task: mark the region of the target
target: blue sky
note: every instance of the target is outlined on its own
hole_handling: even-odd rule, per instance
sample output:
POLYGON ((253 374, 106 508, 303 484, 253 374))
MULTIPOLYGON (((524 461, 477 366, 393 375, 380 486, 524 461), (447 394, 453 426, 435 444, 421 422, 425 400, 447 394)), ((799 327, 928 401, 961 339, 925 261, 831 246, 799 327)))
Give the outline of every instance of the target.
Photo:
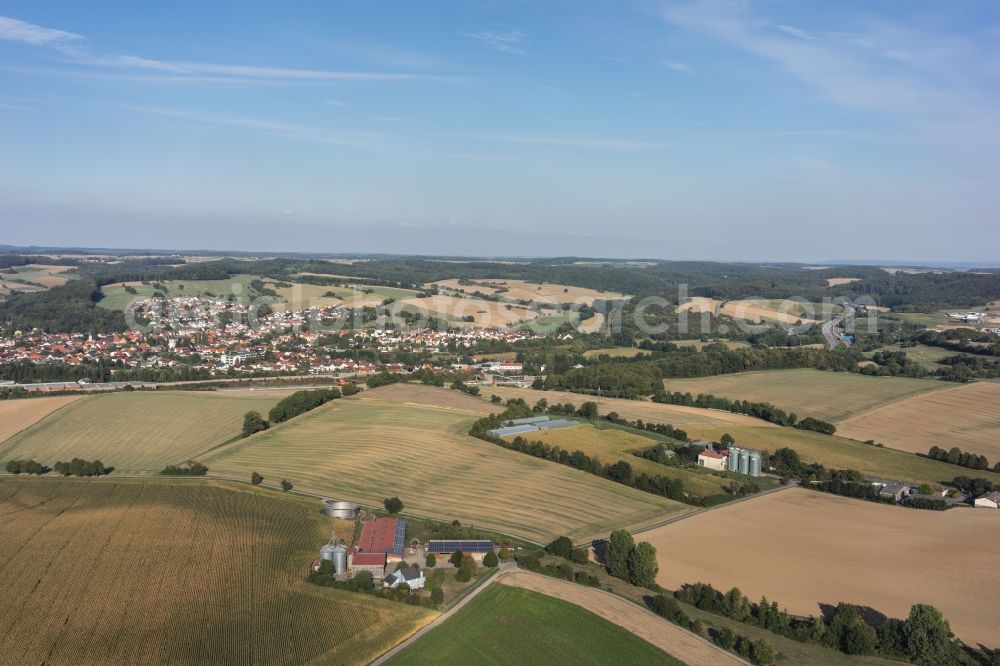
POLYGON ((1000 232, 1000 7, 996 2, 621 1, 299 2, 290 7, 248 2, 68 2, 0 0, 0 243, 296 251, 506 255, 577 255, 693 259, 969 261, 997 263, 1000 232))

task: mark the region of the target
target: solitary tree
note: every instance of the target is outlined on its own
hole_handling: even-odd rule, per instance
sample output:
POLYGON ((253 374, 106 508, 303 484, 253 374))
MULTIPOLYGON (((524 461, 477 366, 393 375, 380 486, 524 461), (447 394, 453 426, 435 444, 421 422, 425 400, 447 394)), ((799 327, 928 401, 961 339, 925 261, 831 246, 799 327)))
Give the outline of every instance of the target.
POLYGON ((251 481, 252 485, 256 486, 261 484, 263 480, 263 476, 258 473, 259 472, 254 471, 251 475, 251 481))
POLYGON ((921 665, 958 663, 959 650, 951 638, 950 625, 938 609, 930 605, 916 604, 912 608, 903 628, 907 652, 913 661, 921 665))
POLYGON ((609 573, 613 576, 627 580, 629 571, 628 566, 628 556, 635 546, 634 540, 631 534, 624 530, 616 530, 611 533, 605 554, 606 565, 609 573))
POLYGON ((436 555, 433 553, 429 553, 426 557, 425 563, 426 567, 431 568, 435 567, 437 563, 436 559, 436 555))
POLYGON ((650 587, 654 584, 658 569, 656 558, 656 548, 646 542, 640 542, 629 554, 627 559, 630 583, 640 587, 650 587))
POLYGON ((403 502, 397 497, 385 498, 383 502, 386 511, 393 515, 397 514, 403 510, 404 506, 403 502))
POLYGON ((511 559, 513 555, 509 549, 505 548, 501 548, 498 555, 500 560, 505 561, 511 559))
POLYGON ((242 429, 242 437, 247 437, 257 432, 267 429, 269 425, 261 416, 257 411, 250 411, 245 414, 242 429))
POLYGON ((293 486, 293 484, 289 481, 287 479, 283 479, 281 482, 281 486, 282 490, 286 492, 292 490, 293 486))
POLYGON ((483 563, 484 566, 490 568, 498 566, 498 557, 496 553, 491 551, 484 556, 483 563))
POLYGON ((458 550, 460 551, 456 551, 450 556, 449 561, 453 566, 458 567, 462 564, 463 559, 464 555, 462 551, 458 550))

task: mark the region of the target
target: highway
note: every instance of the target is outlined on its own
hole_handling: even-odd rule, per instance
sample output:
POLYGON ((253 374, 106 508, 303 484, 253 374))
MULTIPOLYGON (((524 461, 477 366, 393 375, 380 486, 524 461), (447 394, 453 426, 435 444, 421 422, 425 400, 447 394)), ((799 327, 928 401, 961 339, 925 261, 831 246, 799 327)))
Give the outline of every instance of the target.
POLYGON ((852 306, 844 304, 844 314, 825 323, 821 327, 822 333, 828 345, 830 350, 836 349, 839 344, 850 345, 848 341, 842 338, 838 330, 843 321, 847 318, 853 316, 855 310, 852 306))

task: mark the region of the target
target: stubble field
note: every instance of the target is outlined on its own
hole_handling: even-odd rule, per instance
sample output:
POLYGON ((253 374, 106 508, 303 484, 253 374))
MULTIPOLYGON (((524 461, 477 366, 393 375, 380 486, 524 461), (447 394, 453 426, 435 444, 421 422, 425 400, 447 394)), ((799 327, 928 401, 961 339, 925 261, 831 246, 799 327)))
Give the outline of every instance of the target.
POLYGON ((41 398, 19 399, 0 401, 0 444, 22 431, 45 418, 54 412, 80 399, 80 396, 56 396, 41 398))
MULTIPOLYGON (((288 393, 260 391, 192 392, 172 391, 155 393, 130 392, 86 396, 74 401, 0 444, 0 460, 19 459, 35 459, 50 466, 57 461, 78 457, 89 460, 98 459, 121 474, 146 474, 159 472, 165 465, 181 463, 206 450, 239 435, 245 411, 256 410, 266 417, 268 410, 288 393)), ((26 403, 48 403, 56 398, 41 398, 10 402, 26 403)))
POLYGON ((894 377, 871 377, 853 373, 823 371, 810 369, 790 369, 746 372, 691 379, 668 379, 664 381, 666 390, 673 392, 689 392, 695 395, 701 393, 736 399, 770 403, 789 412, 794 412, 801 418, 809 416, 830 421, 837 421, 895 400, 916 394, 948 388, 949 384, 935 380, 894 377))
MULTIPOLYGON (((400 496, 409 512, 447 521, 454 519, 546 543, 562 533, 577 539, 606 535, 613 527, 643 525, 687 509, 684 505, 607 481, 565 466, 513 452, 466 435, 470 425, 483 411, 401 401, 399 393, 379 395, 380 388, 358 397, 337 400, 269 430, 223 448, 203 458, 211 473, 246 479, 255 470, 272 482, 285 478, 293 482, 296 488, 378 507, 386 496, 400 496)), ((449 395, 446 389, 429 389, 449 395)))
POLYGON ((953 632, 967 642, 999 646, 1000 634, 995 619, 1000 611, 1000 569, 993 565, 1000 545, 1000 511, 961 509, 942 512, 911 510, 800 489, 792 489, 715 509, 643 534, 643 538, 657 547, 660 560, 659 583, 673 590, 686 583, 707 582, 725 590, 736 585, 753 600, 765 595, 794 614, 820 614, 820 604, 835 605, 841 601, 869 607, 892 617, 905 617, 913 603, 929 603, 938 607, 950 621, 953 632))
POLYGON ((860 414, 838 423, 838 433, 857 439, 874 439, 890 447, 916 453, 925 453, 933 446, 949 449, 956 446, 963 450, 986 456, 992 466, 1000 461, 1000 383, 979 382, 915 396, 860 414))
POLYGON ((16 662, 54 665, 147 663, 272 664, 365 664, 415 631, 437 615, 430 611, 350 593, 314 587, 304 582, 306 569, 328 536, 328 525, 312 501, 202 482, 36 480, 1 478, 0 487, 0 565, 6 590, 0 599, 0 654, 16 657, 16 662))

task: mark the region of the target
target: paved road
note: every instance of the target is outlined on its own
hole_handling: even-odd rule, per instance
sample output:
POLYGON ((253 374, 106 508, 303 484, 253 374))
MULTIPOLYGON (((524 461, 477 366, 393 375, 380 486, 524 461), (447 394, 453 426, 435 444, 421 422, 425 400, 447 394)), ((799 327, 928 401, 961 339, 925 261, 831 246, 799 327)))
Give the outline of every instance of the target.
POLYGON ((824 323, 821 328, 822 333, 828 344, 830 350, 836 349, 838 345, 842 343, 849 346, 849 342, 845 340, 838 334, 837 330, 843 321, 854 314, 854 308, 848 305, 844 305, 845 313, 841 316, 824 323))

